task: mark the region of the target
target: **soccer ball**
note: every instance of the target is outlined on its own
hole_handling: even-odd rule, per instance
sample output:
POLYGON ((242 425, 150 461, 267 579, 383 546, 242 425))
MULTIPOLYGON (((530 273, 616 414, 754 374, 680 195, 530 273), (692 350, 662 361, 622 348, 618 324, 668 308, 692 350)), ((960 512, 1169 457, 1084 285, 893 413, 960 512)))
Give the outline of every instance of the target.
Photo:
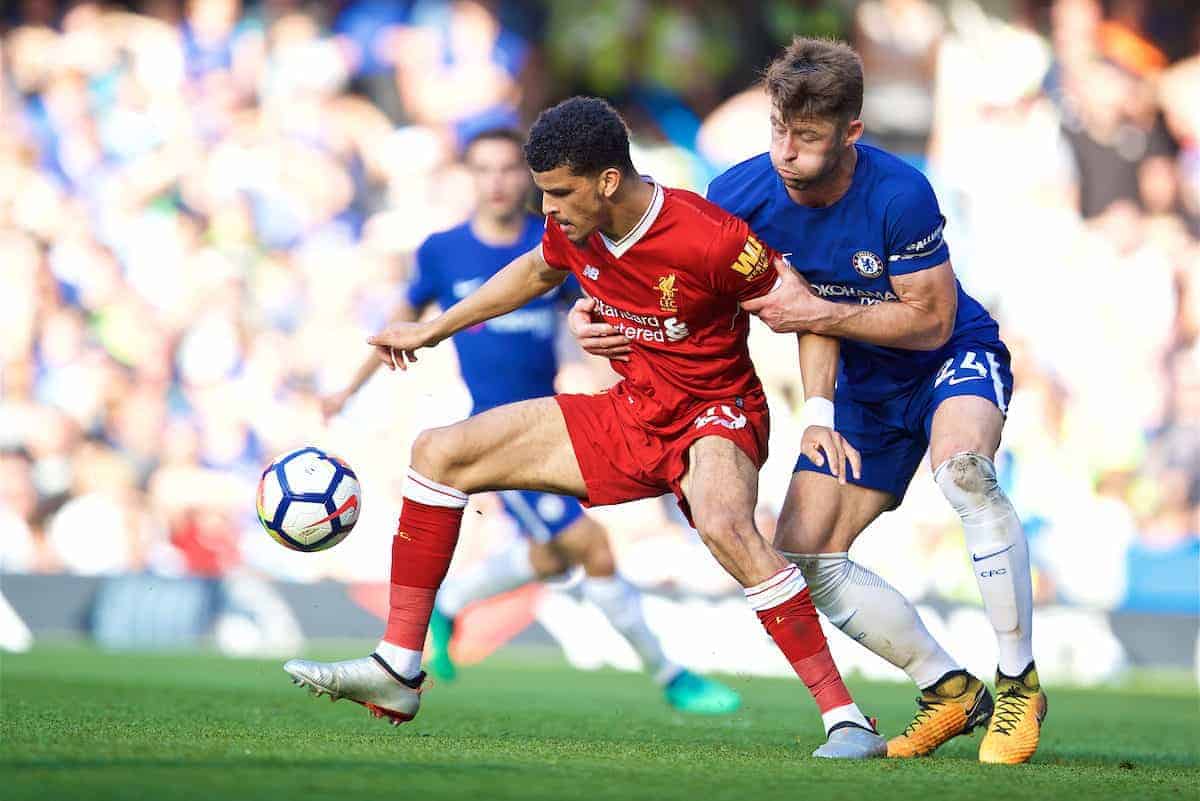
POLYGON ((349 533, 357 521, 361 505, 361 493, 356 475, 346 462, 317 448, 309 446, 285 453, 271 462, 263 472, 257 491, 257 510, 259 519, 266 530, 277 542, 293 550, 312 552, 330 548, 342 541, 349 533))

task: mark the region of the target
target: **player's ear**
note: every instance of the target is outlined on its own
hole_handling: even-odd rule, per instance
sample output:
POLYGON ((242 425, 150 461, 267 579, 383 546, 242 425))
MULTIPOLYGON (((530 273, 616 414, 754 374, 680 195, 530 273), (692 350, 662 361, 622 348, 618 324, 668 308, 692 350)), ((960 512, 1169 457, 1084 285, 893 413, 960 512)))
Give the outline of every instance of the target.
POLYGON ((844 137, 844 144, 847 146, 855 145, 862 136, 864 131, 864 123, 859 119, 853 119, 848 122, 846 126, 846 131, 844 137))
POLYGON ((608 168, 601 171, 597 180, 597 190, 604 198, 611 198, 619 188, 623 177, 621 171, 616 168, 608 168))

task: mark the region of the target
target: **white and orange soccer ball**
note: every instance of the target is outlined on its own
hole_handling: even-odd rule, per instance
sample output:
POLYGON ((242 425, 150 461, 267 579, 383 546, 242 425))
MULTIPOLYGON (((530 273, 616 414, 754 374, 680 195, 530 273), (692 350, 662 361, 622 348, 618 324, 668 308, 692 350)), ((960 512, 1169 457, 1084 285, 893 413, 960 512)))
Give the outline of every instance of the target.
POLYGON ((281 455, 271 462, 263 472, 257 491, 257 508, 259 520, 270 535, 279 543, 294 550, 309 552, 325 550, 341 542, 353 528, 358 518, 361 506, 361 493, 357 476, 346 462, 315 447, 307 446, 281 455))

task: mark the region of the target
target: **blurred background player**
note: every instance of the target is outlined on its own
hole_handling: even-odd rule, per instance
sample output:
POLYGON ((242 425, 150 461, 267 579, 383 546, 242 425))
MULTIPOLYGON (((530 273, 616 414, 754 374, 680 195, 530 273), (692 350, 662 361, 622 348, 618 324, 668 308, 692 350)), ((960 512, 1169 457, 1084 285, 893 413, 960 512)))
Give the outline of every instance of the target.
MULTIPOLYGON (((998 483, 994 462, 1012 386, 1009 353, 991 316, 957 284, 943 235, 945 221, 926 178, 899 158, 862 142, 863 75, 858 54, 842 43, 799 37, 771 63, 764 82, 771 101, 771 149, 726 171, 710 185, 708 199, 746 220, 771 247, 790 254, 792 268, 780 268, 781 287, 742 305, 778 332, 817 332, 843 340, 836 394, 813 395, 807 377, 804 419, 839 429, 862 453, 862 474, 845 481, 818 454, 803 449, 779 521, 775 544, 803 570, 818 608, 849 637, 908 673, 922 690, 918 711, 906 731, 888 744, 890 757, 925 756, 950 739, 991 721, 979 751, 982 762, 1026 762, 1036 749, 1046 708, 1032 654, 1032 584, 1027 542, 1017 514, 998 483), (849 559, 848 548, 877 516, 898 506, 927 449, 936 482, 961 519, 984 606, 999 643, 996 705, 986 687, 932 638, 912 604, 881 577, 849 559)), ((590 326, 581 301, 572 326, 590 351, 623 359, 627 349, 614 329, 590 326)))
MULTIPOLYGON (((636 342, 629 361, 613 365, 624 379, 600 395, 564 394, 506 404, 451 426, 425 430, 415 439, 398 529, 393 538, 389 617, 383 638, 369 656, 330 663, 293 658, 283 666, 297 684, 356 702, 397 725, 416 716, 424 674, 420 666, 436 592, 446 577, 470 492, 528 488, 573 495, 588 505, 607 505, 673 493, 716 560, 742 587, 748 604, 816 702, 829 740, 814 753, 815 757, 857 759, 883 756, 887 745, 853 701, 835 665, 801 573, 773 548, 753 522, 760 469, 765 459, 770 413, 747 349, 748 320, 737 303, 767 293, 777 281, 770 262, 778 255, 761 244, 743 223, 690 192, 668 189, 641 179, 632 164, 625 121, 602 99, 575 97, 541 113, 523 150, 548 215, 541 244, 512 260, 484 284, 428 322, 396 322, 367 341, 392 369, 406 369, 419 351, 555 290, 572 274, 608 319, 620 323, 636 342)), ((836 341, 807 334, 800 348, 802 370, 815 353, 825 366, 836 360, 836 341)))
MULTIPOLYGON (((535 581, 558 576, 578 565, 585 573, 581 591, 632 645, 648 671, 663 688, 667 702, 680 711, 705 714, 729 713, 739 708, 739 695, 721 683, 693 673, 670 661, 644 619, 640 592, 617 572, 606 530, 584 512, 575 497, 509 489, 498 496, 524 536, 514 544, 446 581, 439 592, 431 621, 432 649, 426 666, 434 677, 451 680, 457 672, 449 651, 456 617, 469 605, 535 581)), ((522 153, 524 136, 513 128, 482 131, 468 143, 462 156, 476 187, 476 207, 469 220, 452 229, 432 235, 417 249, 415 274, 392 320, 414 322, 433 303, 446 310, 472 292, 517 256, 539 246, 545 221, 525 208, 532 187, 522 153)), ((561 321, 560 306, 576 282, 569 281, 515 311, 460 332, 453 337, 462 377, 473 399, 473 416, 512 402, 553 395, 558 363, 555 347, 561 321)), ((344 390, 323 400, 326 415, 336 414, 382 364, 372 353, 344 390)))

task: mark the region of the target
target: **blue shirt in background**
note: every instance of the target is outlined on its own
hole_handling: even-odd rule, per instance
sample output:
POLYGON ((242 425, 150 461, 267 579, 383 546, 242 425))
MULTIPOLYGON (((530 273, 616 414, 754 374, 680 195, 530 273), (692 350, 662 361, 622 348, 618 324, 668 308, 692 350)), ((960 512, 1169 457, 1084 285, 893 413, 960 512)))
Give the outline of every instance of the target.
MULTIPOLYGON (((560 324, 560 306, 571 293, 570 281, 512 312, 463 331, 452 337, 458 354, 462 377, 471 395, 474 415, 503 404, 554 394, 554 381, 558 368, 555 343, 560 324)), ((475 290, 515 258, 539 246, 545 225, 541 217, 529 215, 516 243, 498 247, 484 243, 474 235, 469 222, 429 237, 417 251, 415 274, 406 294, 409 304, 418 309, 432 302, 447 309, 475 290)))

